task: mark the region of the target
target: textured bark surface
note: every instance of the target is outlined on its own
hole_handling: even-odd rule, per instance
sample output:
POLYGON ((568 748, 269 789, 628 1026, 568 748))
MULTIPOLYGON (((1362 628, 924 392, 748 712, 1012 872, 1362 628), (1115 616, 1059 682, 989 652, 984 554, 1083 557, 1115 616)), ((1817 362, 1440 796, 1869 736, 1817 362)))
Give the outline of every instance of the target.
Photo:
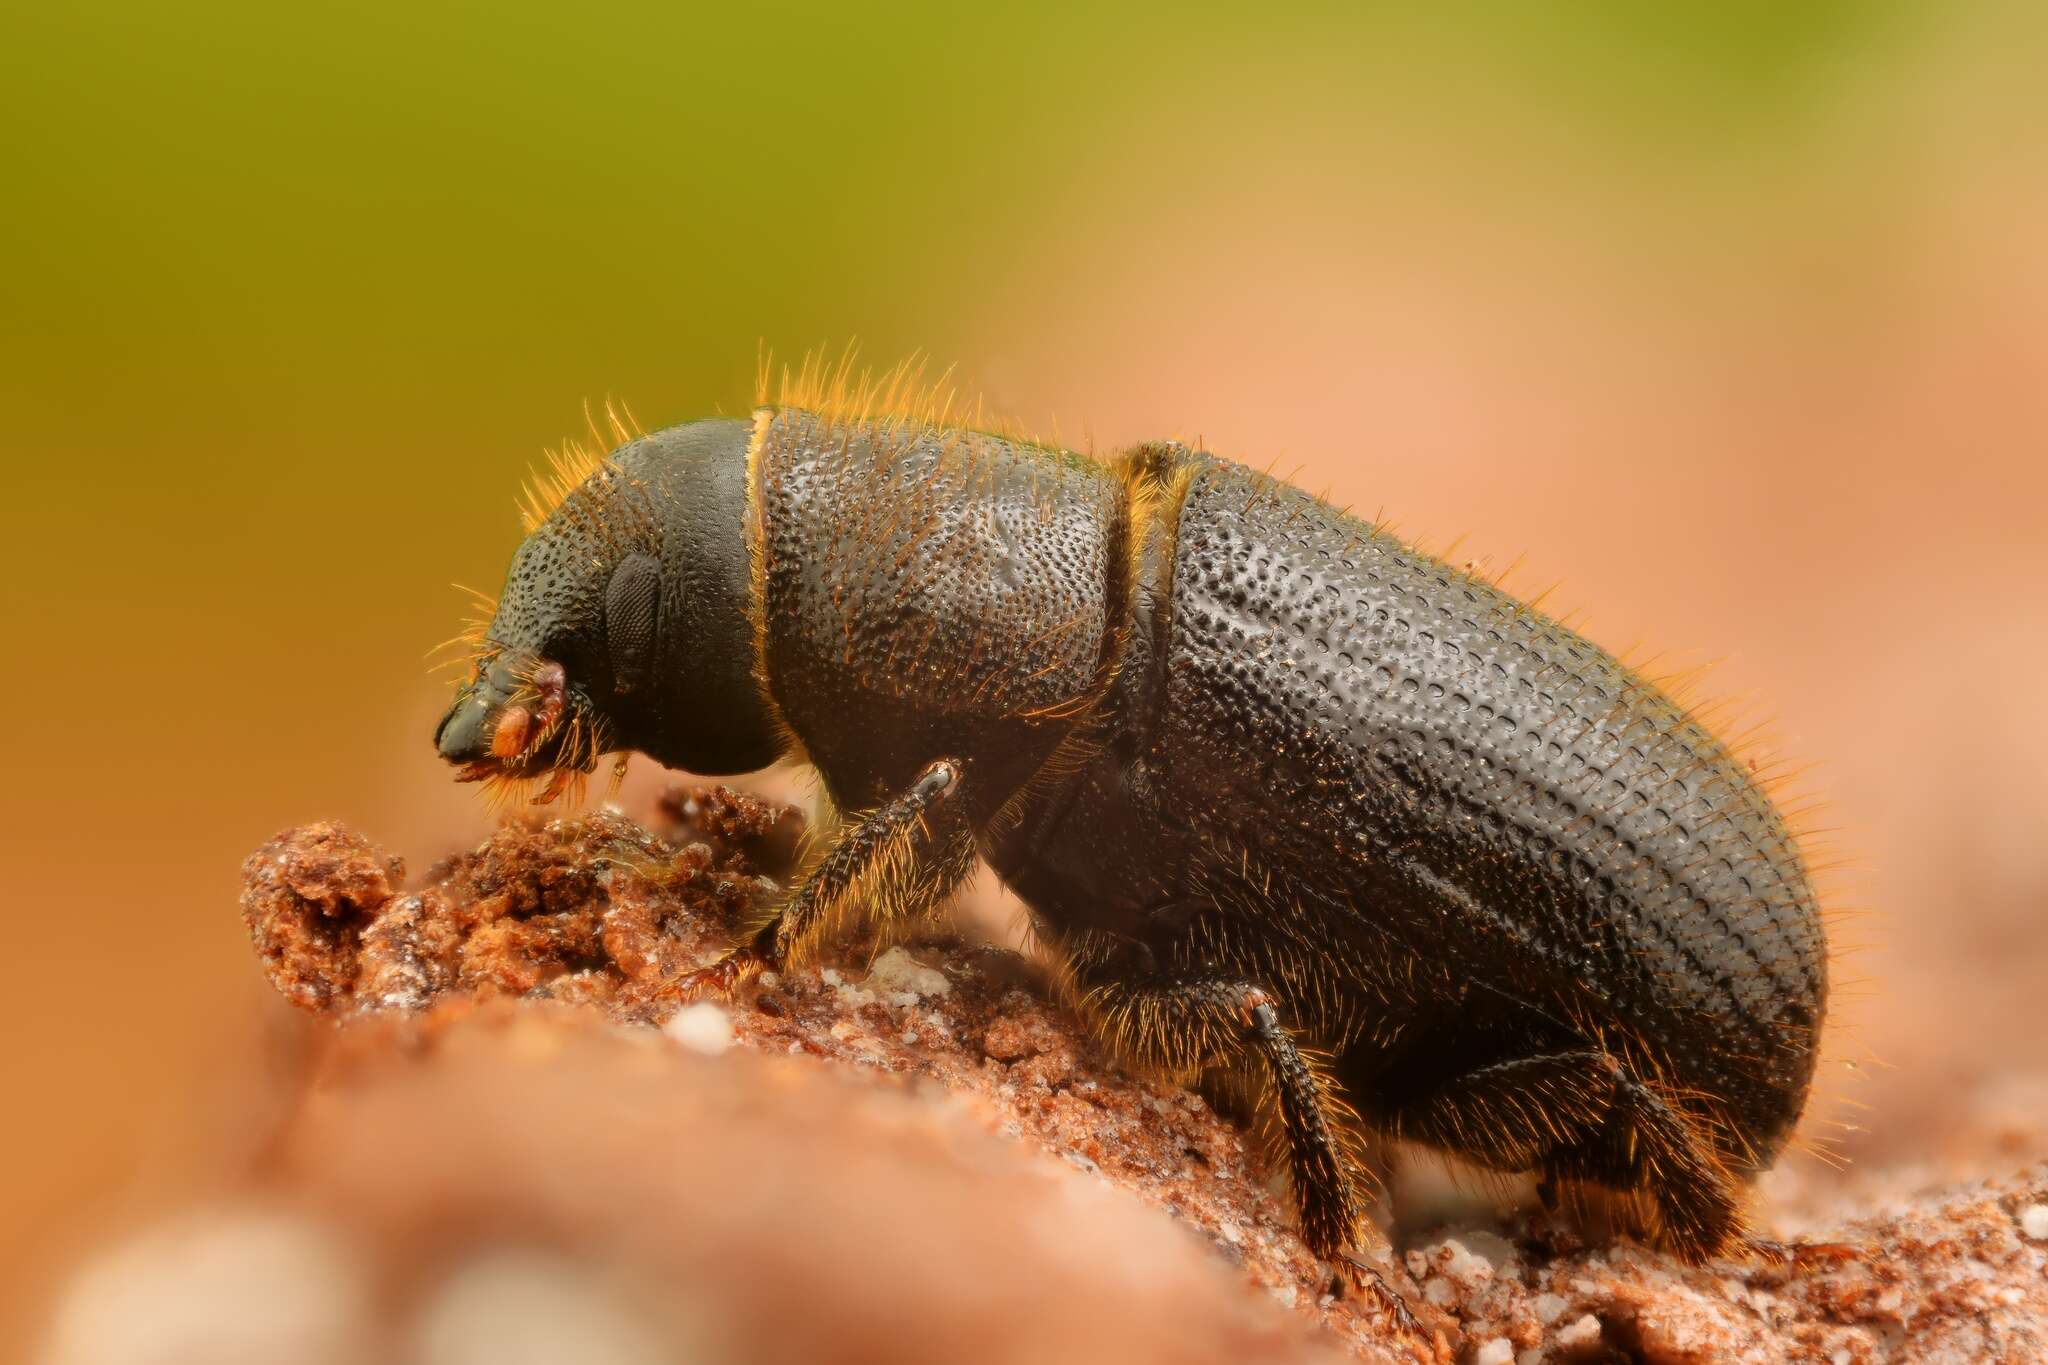
MULTIPOLYGON (((1012 954, 933 937, 880 952, 856 940, 723 1003, 675 1007, 662 984, 719 952, 793 858, 797 825, 787 812, 715 789, 677 795, 659 833, 614 815, 504 830, 406 890, 402 870, 367 840, 329 824, 287 831, 248 859, 243 905, 266 971, 308 1013, 254 1157, 221 1197, 108 1249, 74 1275, 47 1347, 51 1361, 494 1359, 513 1347, 591 1361, 1315 1360, 1417 1358, 1304 1250, 1251 1139, 1190 1092, 1116 1071, 1045 997, 1031 965, 1012 954)), ((1837 1175, 1802 1166, 1770 1177, 1761 1195, 1766 1224, 1856 1253, 1803 1267, 1720 1264, 1692 1270, 1630 1244, 1596 1245, 1539 1215, 1468 1209, 1445 1226, 1412 1225, 1383 1267, 1435 1338, 1423 1354, 1487 1365, 1549 1361, 2029 1361, 2048 1358, 2048 1165, 1998 1179, 1909 1194, 1913 1173, 1837 1175)), ((2032 1132, 2002 1132, 1979 1161, 2040 1146, 2032 1132)))

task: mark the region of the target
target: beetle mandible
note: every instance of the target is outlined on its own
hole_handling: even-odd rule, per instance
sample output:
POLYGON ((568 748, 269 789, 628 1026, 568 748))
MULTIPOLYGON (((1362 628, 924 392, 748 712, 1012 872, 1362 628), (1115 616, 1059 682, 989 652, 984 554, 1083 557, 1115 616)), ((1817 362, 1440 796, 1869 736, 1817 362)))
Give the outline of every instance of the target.
POLYGON ((794 757, 852 817, 761 930, 680 989, 727 991, 792 957, 838 908, 895 921, 935 912, 981 858, 1024 900, 1085 1021, 1127 1063, 1235 1084, 1278 1123, 1305 1242, 1337 1261, 1369 1228, 1347 1139, 1362 1127, 1500 1171, 1535 1171, 1546 1194, 1606 1191, 1635 1230, 1688 1261, 1773 1248, 1749 1235, 1742 1192, 1785 1146, 1809 1093, 1828 996, 1826 936, 1798 845, 1758 781, 1718 738, 1660 689, 1534 607, 1280 481, 1178 443, 1147 444, 1099 461, 1016 436, 948 424, 937 401, 912 400, 907 369, 867 385, 814 365, 749 420, 704 420, 627 440, 588 470, 563 470, 539 506, 436 745, 465 779, 547 783, 544 800, 613 749, 706 775, 748 772, 794 757))

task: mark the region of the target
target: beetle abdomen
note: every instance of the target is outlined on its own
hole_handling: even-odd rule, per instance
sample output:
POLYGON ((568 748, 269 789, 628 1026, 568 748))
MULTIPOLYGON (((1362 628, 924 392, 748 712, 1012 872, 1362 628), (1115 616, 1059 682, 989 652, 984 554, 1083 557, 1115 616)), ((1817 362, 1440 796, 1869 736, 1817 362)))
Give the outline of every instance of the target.
POLYGON ((1159 760, 1174 776, 1167 789, 1208 796, 1190 820, 1225 822, 1312 899, 1340 903, 1366 932, 1348 938, 1354 970, 1403 1006, 1468 998, 1473 1010, 1575 1035, 1629 1056, 1675 1092, 1709 1096, 1724 1161, 1745 1170, 1769 1163, 1798 1116, 1811 1076, 1828 987, 1822 926, 1797 848, 1766 796, 1720 742, 1665 695, 1573 632, 1489 585, 1284 485, 1224 462, 1207 461, 1192 482, 1178 518, 1159 760))

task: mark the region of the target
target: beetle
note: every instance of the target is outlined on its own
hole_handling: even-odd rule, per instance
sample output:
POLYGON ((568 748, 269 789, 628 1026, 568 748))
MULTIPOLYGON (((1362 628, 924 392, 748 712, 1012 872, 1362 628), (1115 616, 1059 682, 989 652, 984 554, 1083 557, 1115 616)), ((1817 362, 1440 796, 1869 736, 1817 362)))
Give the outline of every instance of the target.
POLYGON ((1084 1020, 1127 1063, 1238 1086, 1277 1127, 1306 1245, 1400 1303, 1350 1252, 1369 1231, 1351 1139, 1366 1130, 1502 1172, 1536 1172, 1546 1197, 1604 1192, 1631 1229, 1685 1260, 1784 1250, 1750 1235, 1742 1193, 1785 1147, 1810 1091, 1828 999, 1827 937, 1798 843, 1749 767, 1670 695, 1570 629, 1490 583, 1264 474, 1175 442, 1148 443, 1101 460, 949 418, 943 402, 913 398, 911 370, 864 382, 814 364, 748 420, 704 420, 625 440, 607 456, 558 467, 435 744, 465 779, 558 788, 614 749, 712 776, 803 761, 848 818, 771 918, 722 959, 678 983, 678 992, 726 991, 791 959, 842 909, 892 923, 932 914, 981 859, 1024 901, 1084 1020))

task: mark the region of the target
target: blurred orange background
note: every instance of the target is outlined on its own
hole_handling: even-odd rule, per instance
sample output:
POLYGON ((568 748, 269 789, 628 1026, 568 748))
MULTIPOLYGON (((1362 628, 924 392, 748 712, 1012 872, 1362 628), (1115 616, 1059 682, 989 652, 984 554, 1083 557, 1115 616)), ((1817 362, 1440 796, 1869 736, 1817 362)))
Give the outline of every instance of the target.
POLYGON ((750 406, 757 342, 787 354, 857 336, 878 363, 921 348, 1001 411, 1088 448, 1178 433, 1392 519, 1416 539, 1505 566, 1612 649, 1639 643, 1674 668, 1719 660, 1706 691, 1736 697, 1810 773, 1849 866, 1833 880, 1868 949, 1844 962, 1844 1056, 1863 1062, 1851 1156, 1883 1163, 1935 1148, 1989 1086, 2047 1094, 2048 846, 2048 606, 2048 96, 2048 11, 2024 3, 1594 4, 1547 17, 1513 6, 1040 13, 1020 7, 300 6, 14 6, 0 21, 0 371, 8 532, 0 540, 7 670, 5 1052, 0 1268, 17 1328, 56 1266, 167 1164, 183 1133, 236 1126, 230 1073, 269 1002, 235 906, 243 854, 284 825, 336 816, 423 865, 486 827, 427 743, 442 696, 421 661, 466 610, 451 580, 493 589, 517 536, 512 496, 528 465, 609 395, 650 426, 750 406))

